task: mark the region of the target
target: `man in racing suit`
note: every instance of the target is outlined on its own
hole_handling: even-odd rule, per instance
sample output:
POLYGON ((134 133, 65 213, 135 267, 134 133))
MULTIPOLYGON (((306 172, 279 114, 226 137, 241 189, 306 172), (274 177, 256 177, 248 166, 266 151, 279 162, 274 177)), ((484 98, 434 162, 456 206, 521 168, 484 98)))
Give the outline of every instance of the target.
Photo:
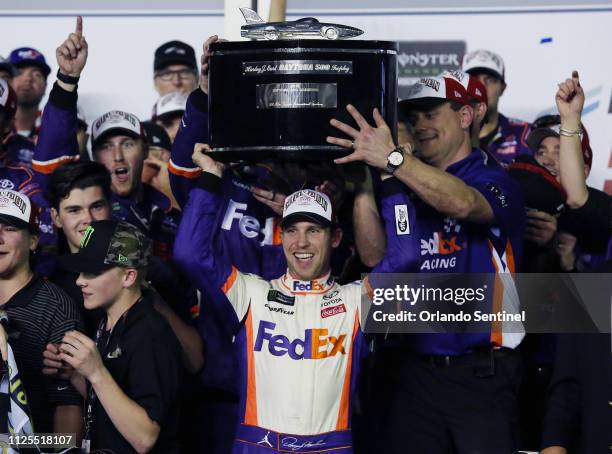
MULTIPOLYGON (((213 245, 214 239, 209 233, 221 214, 223 166, 201 152, 207 145, 197 145, 194 160, 203 171, 197 186, 192 190, 184 210, 175 245, 175 259, 199 286, 205 289, 221 288, 227 299, 214 300, 229 322, 242 321, 235 343, 241 354, 240 418, 232 453, 240 454, 284 452, 319 452, 323 450, 340 454, 352 453, 351 410, 361 358, 365 350, 360 320, 361 287, 355 283, 343 286, 337 285, 330 273, 330 258, 332 251, 341 242, 342 232, 333 226, 331 201, 327 196, 314 190, 301 190, 287 197, 281 222, 283 250, 288 264, 288 271, 279 278, 267 281, 254 275, 241 273, 230 261, 227 252, 217 245, 213 245)), ((383 213, 393 212, 393 203, 411 203, 403 194, 391 195, 383 200, 383 213)), ((397 251, 402 249, 401 237, 395 234, 395 223, 389 222, 389 247, 397 251)), ((393 265, 384 258, 378 269, 392 269, 393 265)))

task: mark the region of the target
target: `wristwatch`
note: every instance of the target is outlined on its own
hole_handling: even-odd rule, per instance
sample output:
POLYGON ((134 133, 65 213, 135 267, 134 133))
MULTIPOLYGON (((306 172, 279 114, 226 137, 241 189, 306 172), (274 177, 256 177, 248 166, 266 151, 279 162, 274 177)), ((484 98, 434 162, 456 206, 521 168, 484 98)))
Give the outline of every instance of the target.
POLYGON ((405 151, 403 147, 398 146, 392 150, 387 157, 386 172, 390 174, 393 174, 397 168, 401 166, 404 161, 404 155, 405 151))

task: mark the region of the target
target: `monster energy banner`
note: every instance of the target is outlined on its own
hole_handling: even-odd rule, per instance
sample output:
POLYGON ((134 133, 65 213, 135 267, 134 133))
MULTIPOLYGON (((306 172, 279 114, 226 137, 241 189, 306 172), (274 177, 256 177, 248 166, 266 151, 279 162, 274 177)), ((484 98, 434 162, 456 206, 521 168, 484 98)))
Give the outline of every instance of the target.
POLYGON ((435 77, 447 70, 461 70, 463 56, 466 52, 466 41, 399 41, 398 66, 398 94, 401 100, 406 96, 407 87, 423 77, 435 77))

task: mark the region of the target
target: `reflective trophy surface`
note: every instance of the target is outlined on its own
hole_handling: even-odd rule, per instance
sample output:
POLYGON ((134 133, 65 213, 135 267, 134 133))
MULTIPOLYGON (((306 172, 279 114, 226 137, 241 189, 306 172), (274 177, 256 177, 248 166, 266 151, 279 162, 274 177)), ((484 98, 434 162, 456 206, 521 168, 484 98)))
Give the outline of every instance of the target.
POLYGON ((293 160, 329 160, 348 154, 352 151, 326 143, 326 136, 340 137, 344 135, 329 123, 332 117, 354 126, 354 122, 346 110, 346 104, 353 104, 373 125, 372 110, 377 107, 396 137, 397 111, 397 43, 383 41, 346 41, 342 38, 360 35, 362 30, 342 25, 322 23, 313 18, 306 18, 291 22, 265 23, 254 11, 243 9, 247 23, 241 30, 242 36, 266 40, 238 42, 221 42, 211 45, 209 76, 209 141, 216 159, 227 161, 241 160, 256 161, 268 159, 293 160))

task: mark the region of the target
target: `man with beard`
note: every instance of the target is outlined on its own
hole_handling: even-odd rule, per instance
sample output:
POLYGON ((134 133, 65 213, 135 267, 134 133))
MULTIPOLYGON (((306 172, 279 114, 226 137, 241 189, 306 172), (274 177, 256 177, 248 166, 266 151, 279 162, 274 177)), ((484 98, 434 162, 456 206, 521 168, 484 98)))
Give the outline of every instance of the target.
POLYGON ((499 100, 506 88, 505 71, 504 62, 500 56, 488 50, 477 50, 465 55, 463 62, 463 71, 480 80, 486 88, 488 103, 486 116, 480 132, 480 144, 481 148, 488 151, 503 165, 510 164, 516 156, 524 154, 533 155, 525 141, 531 127, 529 123, 509 118, 499 113, 498 108, 499 100))
POLYGON ((40 52, 33 48, 27 47, 23 47, 14 50, 10 53, 9 60, 12 65, 16 68, 16 74, 13 80, 12 84, 17 94, 18 108, 15 119, 15 129, 19 134, 31 139, 35 142, 37 137, 40 124, 40 118, 41 114, 39 108, 40 103, 46 91, 47 83, 47 78, 51 70, 47 64, 44 56, 40 52))

